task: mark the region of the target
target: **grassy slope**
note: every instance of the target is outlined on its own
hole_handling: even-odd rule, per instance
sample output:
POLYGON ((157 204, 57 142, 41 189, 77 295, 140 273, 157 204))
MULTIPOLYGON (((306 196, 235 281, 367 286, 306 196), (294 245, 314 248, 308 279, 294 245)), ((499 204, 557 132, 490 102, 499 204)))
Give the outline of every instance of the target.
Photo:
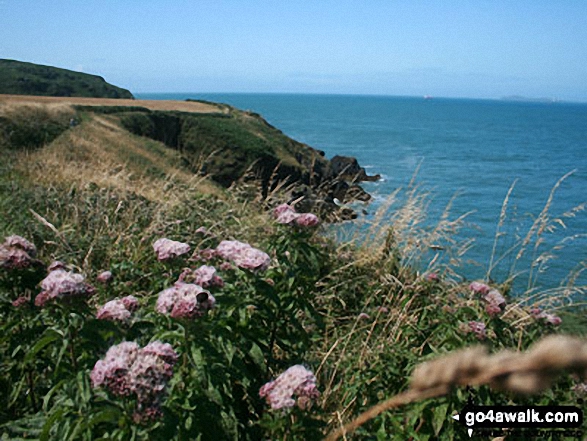
POLYGON ((0 59, 0 94, 11 94, 55 96, 101 97, 108 98, 134 98, 129 91, 108 83, 101 77, 54 67, 5 59, 0 59))

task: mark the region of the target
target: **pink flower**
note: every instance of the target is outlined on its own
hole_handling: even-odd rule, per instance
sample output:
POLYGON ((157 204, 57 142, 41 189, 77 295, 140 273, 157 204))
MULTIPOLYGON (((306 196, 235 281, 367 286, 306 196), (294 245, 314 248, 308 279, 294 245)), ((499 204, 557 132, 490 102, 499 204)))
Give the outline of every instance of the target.
POLYGON ((502 312, 501 308, 498 304, 492 303, 488 303, 485 307, 485 311, 491 316, 497 315, 498 314, 502 312))
POLYGON ((304 214, 300 214, 295 220, 295 222, 298 226, 307 227, 312 227, 316 226, 320 224, 320 222, 319 218, 315 215, 311 213, 302 213, 304 214))
POLYGON ((490 287, 486 284, 479 282, 474 281, 476 282, 472 282, 469 286, 470 290, 477 294, 485 295, 485 294, 489 293, 490 289, 490 287))
POLYGON ((312 372, 301 365, 295 365, 286 370, 273 381, 267 383, 261 387, 259 393, 260 397, 264 397, 273 410, 278 410, 284 408, 292 408, 296 403, 293 397, 297 397, 298 406, 302 408, 307 408, 310 400, 318 398, 320 394, 316 385, 316 378, 312 372))
POLYGON ((426 280, 432 282, 436 282, 440 280, 438 274, 435 272, 431 272, 426 275, 426 280))
POLYGON ((488 303, 492 303, 498 305, 505 305, 506 301, 502 294, 497 290, 495 289, 491 289, 484 297, 484 298, 488 303))
POLYGON ((166 238, 161 238, 154 242, 153 247, 159 261, 164 261, 172 259, 178 257, 187 253, 190 251, 190 247, 188 244, 176 241, 171 240, 166 238))
POLYGON ((28 303, 30 299, 24 296, 20 296, 15 300, 11 302, 12 306, 16 308, 18 308, 22 307, 28 303))
POLYGON ((163 291, 159 295, 156 306, 156 310, 160 313, 165 315, 169 315, 173 318, 184 318, 191 319, 203 316, 205 312, 211 309, 215 306, 215 299, 210 293, 206 291, 199 285, 177 282, 174 286, 163 291))
POLYGON ((356 317, 360 320, 368 320, 370 317, 367 313, 363 312, 362 312, 356 317))
POLYGON ((118 299, 107 302, 101 307, 96 315, 97 319, 103 320, 122 321, 124 322, 130 320, 131 312, 127 309, 122 301, 118 299))
POLYGON ((278 223, 283 224, 290 224, 294 223, 299 226, 306 227, 313 227, 319 225, 320 221, 318 217, 311 213, 297 213, 295 209, 289 205, 284 203, 280 205, 275 208, 273 213, 275 218, 278 223))
POLYGON ((121 300, 125 307, 128 311, 133 312, 137 310, 139 306, 139 302, 137 298, 131 295, 124 297, 121 300))
POLYGON ((50 272, 60 269, 66 270, 66 265, 61 261, 54 261, 48 266, 47 271, 50 272))
POLYGON ((47 301, 51 301, 57 299, 71 300, 73 299, 90 297, 94 292, 94 288, 86 283, 83 275, 67 271, 63 269, 57 269, 50 272, 46 278, 41 281, 41 287, 43 290, 34 301, 37 306, 43 306, 47 301))
POLYGON ((39 262, 34 259, 37 251, 35 245, 20 236, 14 235, 6 237, 4 243, 0 244, 0 268, 13 269, 22 269, 27 268, 39 262))
POLYGON ((136 358, 140 347, 135 342, 123 342, 119 344, 111 347, 107 352, 104 359, 97 362, 94 367, 90 375, 93 387, 96 388, 103 385, 115 395, 124 396, 129 396, 132 392, 128 370, 136 358))
POLYGON ((178 281, 181 282, 192 282, 205 288, 216 286, 220 287, 224 286, 224 282, 221 277, 216 274, 216 269, 212 266, 204 265, 195 270, 186 269, 182 272, 178 281))
POLYGON ((163 343, 159 341, 155 341, 150 343, 142 349, 142 352, 155 355, 159 357, 168 363, 173 365, 178 360, 178 356, 169 343, 163 343))
POLYGON ((4 245, 8 247, 18 248, 23 250, 27 252, 31 257, 35 257, 37 250, 35 245, 24 238, 20 236, 16 235, 12 235, 5 238, 4 245))
POLYGON ((161 417, 160 402, 165 390, 167 383, 173 374, 173 367, 178 358, 172 347, 168 344, 155 341, 141 349, 135 342, 125 342, 111 347, 103 359, 97 361, 90 375, 93 387, 104 387, 117 396, 136 396, 137 402, 136 418, 140 422, 161 417))
POLYGON ((224 240, 217 246, 216 251, 217 255, 226 260, 229 260, 235 263, 238 267, 251 270, 265 271, 268 268, 271 261, 270 257, 265 253, 245 243, 234 240, 235 241, 224 240))
POLYGON ((484 323, 475 321, 471 321, 468 323, 469 329, 470 331, 476 334, 477 339, 482 340, 486 338, 486 327, 484 323))
POLYGON ((282 204, 274 209, 274 215, 278 223, 283 224, 289 224, 295 221, 299 216, 296 212, 294 208, 287 204, 282 204))
POLYGON ((137 299, 133 296, 126 296, 125 298, 112 300, 108 302, 100 308, 97 314, 97 319, 119 321, 127 321, 131 318, 131 313, 138 309, 139 304, 137 299))
POLYGON ((112 273, 109 271, 104 271, 97 276, 96 280, 101 283, 106 284, 110 283, 113 277, 112 273))

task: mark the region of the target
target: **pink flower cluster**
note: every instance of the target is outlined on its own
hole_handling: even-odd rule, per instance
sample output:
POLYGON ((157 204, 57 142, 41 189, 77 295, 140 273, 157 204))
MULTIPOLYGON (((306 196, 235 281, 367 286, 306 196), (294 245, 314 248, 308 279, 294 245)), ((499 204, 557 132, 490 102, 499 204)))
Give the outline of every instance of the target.
POLYGON ((560 325, 562 323, 562 319, 558 316, 553 314, 550 314, 540 310, 540 308, 534 308, 530 310, 530 312, 534 318, 543 320, 546 322, 556 326, 560 325))
POLYGON ((207 291, 198 285, 180 282, 177 282, 173 287, 166 289, 160 293, 156 305, 156 309, 160 314, 169 315, 173 318, 177 318, 194 319, 202 316, 215 305, 215 298, 207 291))
POLYGON ((206 288, 215 287, 213 286, 221 287, 225 286, 222 277, 218 276, 215 267, 207 265, 203 265, 195 270, 185 269, 181 274, 178 281, 181 282, 191 282, 202 287, 206 288))
POLYGON ((190 251, 190 247, 188 244, 176 241, 171 240, 166 238, 161 238, 154 242, 153 247, 159 261, 166 261, 180 256, 186 254, 190 251))
POLYGON ((311 213, 297 213, 295 209, 288 204, 284 203, 276 207, 273 212, 276 219, 278 223, 283 224, 295 224, 299 226, 306 227, 313 227, 319 225, 320 219, 315 215, 311 213))
POLYGON ((476 337, 480 340, 484 340, 487 336, 486 331, 486 326, 483 322, 471 321, 468 323, 469 329, 469 331, 475 333, 476 337))
POLYGON ((107 389, 116 396, 136 396, 138 405, 135 420, 144 421, 156 418, 161 416, 160 403, 168 381, 173 376, 173 367, 179 357, 169 344, 155 341, 142 348, 133 342, 123 342, 110 348, 102 360, 97 361, 90 375, 91 380, 94 388, 103 387, 107 389))
POLYGON ((132 296, 127 296, 121 299, 116 299, 108 302, 101 307, 96 315, 97 319, 105 320, 120 321, 125 322, 129 320, 132 313, 138 309, 139 305, 138 299, 131 295, 132 296))
POLYGON ((65 270, 61 262, 55 262, 49 266, 50 271, 47 277, 41 281, 42 292, 35 297, 35 305, 42 307, 48 302, 56 299, 67 300, 81 299, 89 297, 94 293, 95 288, 85 282, 85 277, 81 274, 75 273, 65 270))
POLYGON ((37 262, 35 258, 37 250, 34 244, 20 236, 16 235, 13 235, 6 237, 4 243, 0 244, 0 268, 13 269, 22 269, 27 268, 37 262))
POLYGON ((312 372, 301 365, 294 365, 281 374, 273 381, 267 383, 261 387, 259 393, 260 397, 264 397, 273 410, 278 410, 284 408, 290 408, 297 404, 302 409, 308 408, 312 399, 318 398, 320 394, 316 385, 316 378, 312 372), (293 399, 294 394, 297 398, 297 401, 293 399))
POLYGON ((265 271, 269 267, 271 260, 269 256, 264 252, 255 248, 248 244, 234 240, 223 240, 217 247, 215 251, 216 255, 226 260, 234 262, 238 267, 251 270, 265 271))
POLYGON ((504 307, 506 303, 506 300, 500 292, 496 289, 492 289, 489 285, 479 282, 472 282, 469 287, 475 294, 481 295, 483 299, 487 302, 485 307, 485 311, 491 316, 496 315, 502 312, 504 307))
POLYGON ((103 284, 108 284, 112 281, 113 277, 112 272, 110 271, 104 271, 98 275, 96 279, 99 282, 103 284))

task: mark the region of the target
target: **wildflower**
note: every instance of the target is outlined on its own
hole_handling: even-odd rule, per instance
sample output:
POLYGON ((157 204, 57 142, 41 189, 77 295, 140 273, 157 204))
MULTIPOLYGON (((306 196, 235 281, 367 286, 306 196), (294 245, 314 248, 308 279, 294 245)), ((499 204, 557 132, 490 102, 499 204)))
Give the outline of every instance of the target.
POLYGON ((555 326, 557 326, 561 324, 562 323, 562 319, 558 316, 553 314, 543 313, 542 314, 541 318, 543 318, 545 322, 549 323, 555 326))
POLYGON ((97 276, 96 280, 101 283, 106 284, 110 283, 113 277, 112 272, 108 271, 104 271, 97 276))
POLYGON ((166 238, 161 238, 154 242, 153 247, 159 261, 166 261, 178 257, 187 253, 190 251, 190 247, 188 244, 176 241, 171 240, 166 238))
POLYGON ((296 225, 304 227, 313 227, 319 225, 320 221, 318 217, 315 215, 311 213, 303 213, 298 216, 295 220, 296 225))
POLYGON ((587 396, 587 385, 586 381, 581 383, 575 384, 572 389, 579 398, 586 398, 587 396))
POLYGON ((426 280, 432 282, 436 282, 440 280, 438 274, 435 272, 431 272, 426 275, 426 280))
POLYGON ((540 319, 555 326, 561 325, 562 320, 559 316, 552 314, 547 313, 543 311, 540 308, 537 307, 530 309, 530 313, 534 318, 538 320, 540 319))
POLYGON ((471 321, 468 323, 469 329, 469 331, 475 333, 478 340, 483 340, 487 337, 486 331, 486 327, 484 323, 475 321, 471 321))
POLYGON ((274 209, 274 215, 278 223, 283 224, 289 224, 295 221, 299 215, 296 212, 294 208, 287 204, 282 204, 274 209))
POLYGON ((490 289, 491 289, 487 284, 474 281, 476 282, 472 282, 469 286, 470 290, 477 294, 485 295, 489 293, 490 289))
POLYGON ((97 319, 119 321, 128 321, 131 316, 131 313, 138 309, 138 300, 133 296, 128 296, 121 299, 116 299, 108 302, 100 308, 97 314, 97 319))
POLYGON ((357 317, 358 320, 366 320, 370 318, 370 317, 367 313, 363 312, 361 312, 357 317))
POLYGON ((109 301, 99 309, 96 318, 101 320, 124 321, 128 321, 131 315, 130 311, 128 311, 124 305, 121 300, 116 299, 109 301))
POLYGON ((273 410, 278 410, 284 408, 292 408, 296 403, 293 397, 296 396, 298 407, 305 409, 307 408, 311 400, 318 398, 320 394, 316 385, 316 378, 312 372, 301 365, 294 365, 281 374, 273 381, 267 383, 261 387, 259 393, 260 397, 264 397, 273 410))
POLYGON ((498 314, 502 311, 502 307, 505 305, 506 301, 502 294, 496 289, 491 289, 483 298, 488 302, 485 309, 488 314, 492 316, 498 314))
POLYGON ((59 268, 50 272, 46 278, 41 281, 41 287, 43 290, 35 299, 35 305, 42 306, 49 301, 57 299, 63 299, 70 300, 89 297, 94 293, 95 289, 90 285, 85 282, 85 277, 81 274, 70 272, 59 268))
POLYGON ((66 265, 61 261, 54 261, 48 266, 47 271, 50 272, 60 269, 66 269, 66 265))
POLYGON ((306 227, 310 227, 317 226, 320 222, 319 218, 315 215, 311 213, 297 213, 295 209, 289 205, 284 203, 280 205, 275 208, 273 213, 275 218, 278 223, 283 224, 290 224, 294 223, 299 226, 306 227))
POLYGON ((220 287, 224 286, 224 282, 222 278, 216 274, 216 269, 212 266, 204 265, 195 270, 186 269, 182 272, 178 281, 181 282, 194 282, 195 284, 205 288, 216 286, 220 287))
POLYGON ((202 226, 197 229, 196 229, 195 233, 197 233, 201 234, 206 235, 208 234, 208 230, 204 227, 202 226))
POLYGON ((0 268, 13 269, 22 269, 27 268, 39 262, 35 258, 37 252, 35 245, 22 237, 17 235, 13 235, 6 237, 4 243, 0 244, 0 268))
POLYGON ((24 296, 20 296, 15 300, 11 302, 12 306, 16 308, 20 308, 27 304, 28 303, 30 299, 24 296))
POLYGON ((498 314, 502 311, 501 307, 497 304, 493 303, 488 303, 485 307, 485 311, 491 316, 497 315, 498 314))
POLYGON ((142 348, 133 342, 124 342, 111 347, 104 358, 96 363, 90 375, 93 387, 104 387, 117 396, 136 396, 137 402, 137 409, 134 416, 137 423, 162 417, 160 405, 167 383, 173 374, 173 367, 178 358, 171 345, 155 341, 142 348))
POLYGON ((90 375, 93 387, 95 388, 103 386, 110 390, 111 393, 118 396, 128 396, 132 394, 131 382, 128 373, 130 367, 134 362, 137 356, 139 349, 138 343, 130 342, 123 342, 109 348, 103 360, 99 360, 95 365, 90 375))
POLYGON ((246 269, 263 271, 268 268, 271 260, 269 256, 264 252, 253 247, 248 244, 234 240, 235 241, 224 240, 217 246, 216 251, 217 255, 226 260, 229 260, 235 263, 238 267, 246 269))
POLYGON ((203 316, 205 312, 213 308, 215 304, 215 299, 209 292, 204 290, 201 286, 194 284, 190 284, 181 282, 177 282, 174 286, 163 291, 159 295, 156 306, 156 310, 160 313, 165 315, 169 315, 173 318, 186 318, 191 319, 203 316))
POLYGON ((131 295, 122 298, 121 300, 125 307, 125 308, 131 312, 133 312, 137 310, 139 306, 139 302, 137 298, 131 295))

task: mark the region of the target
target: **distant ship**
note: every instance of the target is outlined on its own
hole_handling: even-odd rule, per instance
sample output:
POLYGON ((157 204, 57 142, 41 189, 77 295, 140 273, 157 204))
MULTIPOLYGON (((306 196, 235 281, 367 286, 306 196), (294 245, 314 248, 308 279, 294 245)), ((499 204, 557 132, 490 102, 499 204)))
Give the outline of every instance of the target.
POLYGON ((433 97, 430 95, 424 95, 423 99, 424 98, 426 100, 431 100, 433 97))

